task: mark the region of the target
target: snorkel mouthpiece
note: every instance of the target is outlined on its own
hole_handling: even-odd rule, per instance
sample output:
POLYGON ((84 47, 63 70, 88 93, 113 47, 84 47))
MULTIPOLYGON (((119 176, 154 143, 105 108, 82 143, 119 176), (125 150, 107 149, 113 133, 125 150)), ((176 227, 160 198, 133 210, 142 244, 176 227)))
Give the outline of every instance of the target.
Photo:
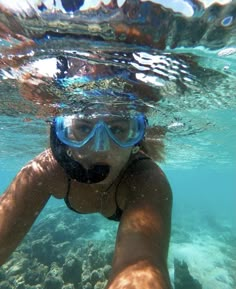
POLYGON ((100 182, 105 179, 108 175, 110 171, 110 166, 108 165, 94 164, 87 170, 86 171, 86 181, 83 182, 90 183, 96 183, 100 182))

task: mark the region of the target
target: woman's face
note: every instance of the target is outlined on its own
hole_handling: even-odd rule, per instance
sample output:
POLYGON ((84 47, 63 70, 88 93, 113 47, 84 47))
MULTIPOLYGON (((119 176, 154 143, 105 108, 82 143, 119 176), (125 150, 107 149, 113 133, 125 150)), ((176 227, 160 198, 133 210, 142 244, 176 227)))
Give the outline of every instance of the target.
POLYGON ((67 153, 70 157, 77 161, 86 169, 88 169, 96 165, 106 165, 110 167, 110 172, 113 172, 113 175, 119 173, 128 161, 130 157, 133 147, 143 138, 145 127, 145 120, 143 116, 139 115, 131 117, 124 117, 106 114, 102 114, 100 115, 86 117, 78 115, 74 115, 63 118, 63 125, 57 127, 59 137, 67 143, 68 148, 67 153))

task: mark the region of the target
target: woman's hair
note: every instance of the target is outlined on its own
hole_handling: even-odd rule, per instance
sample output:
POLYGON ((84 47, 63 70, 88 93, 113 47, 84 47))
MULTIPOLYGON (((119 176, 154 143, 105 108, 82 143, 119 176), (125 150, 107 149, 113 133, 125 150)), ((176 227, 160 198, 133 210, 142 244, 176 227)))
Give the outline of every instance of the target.
POLYGON ((164 136, 166 132, 165 128, 158 126, 154 126, 156 127, 149 127, 146 129, 145 138, 140 142, 139 147, 140 145, 140 150, 147 154, 155 161, 159 162, 163 162, 165 158, 165 157, 164 136))

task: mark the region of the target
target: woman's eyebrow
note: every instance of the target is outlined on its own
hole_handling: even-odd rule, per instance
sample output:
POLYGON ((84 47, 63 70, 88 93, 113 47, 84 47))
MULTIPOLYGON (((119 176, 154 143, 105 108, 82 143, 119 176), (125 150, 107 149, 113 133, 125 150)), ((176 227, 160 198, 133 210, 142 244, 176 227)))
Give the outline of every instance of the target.
MULTIPOLYGON (((113 118, 115 117, 111 118, 107 118, 107 120, 110 122, 119 122, 124 123, 128 120, 121 117, 113 118)), ((105 118, 104 120, 106 120, 105 118)))
POLYGON ((77 123, 90 123, 95 122, 94 119, 74 119, 74 122, 77 123))

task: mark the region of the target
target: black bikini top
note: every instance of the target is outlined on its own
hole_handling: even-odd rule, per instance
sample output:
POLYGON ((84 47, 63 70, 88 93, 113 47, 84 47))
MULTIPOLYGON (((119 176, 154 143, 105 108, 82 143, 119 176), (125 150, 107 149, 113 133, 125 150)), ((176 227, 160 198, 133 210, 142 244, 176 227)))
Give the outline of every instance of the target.
MULTIPOLYGON (((145 155, 141 155, 135 159, 128 165, 119 178, 117 184, 116 183, 115 196, 116 212, 111 216, 106 218, 114 221, 120 221, 123 211, 119 206, 118 203, 117 198, 117 194, 119 186, 121 183, 128 169, 129 169, 135 164, 139 161, 144 160, 150 159, 151 158, 145 155)), ((71 179, 68 179, 68 186, 66 195, 64 199, 64 200, 68 208, 77 213, 82 214, 79 211, 74 209, 71 205, 69 200, 69 196, 71 183, 71 179)), ((112 186, 113 188, 113 184, 115 183, 112 183, 107 190, 107 193, 112 186)))

